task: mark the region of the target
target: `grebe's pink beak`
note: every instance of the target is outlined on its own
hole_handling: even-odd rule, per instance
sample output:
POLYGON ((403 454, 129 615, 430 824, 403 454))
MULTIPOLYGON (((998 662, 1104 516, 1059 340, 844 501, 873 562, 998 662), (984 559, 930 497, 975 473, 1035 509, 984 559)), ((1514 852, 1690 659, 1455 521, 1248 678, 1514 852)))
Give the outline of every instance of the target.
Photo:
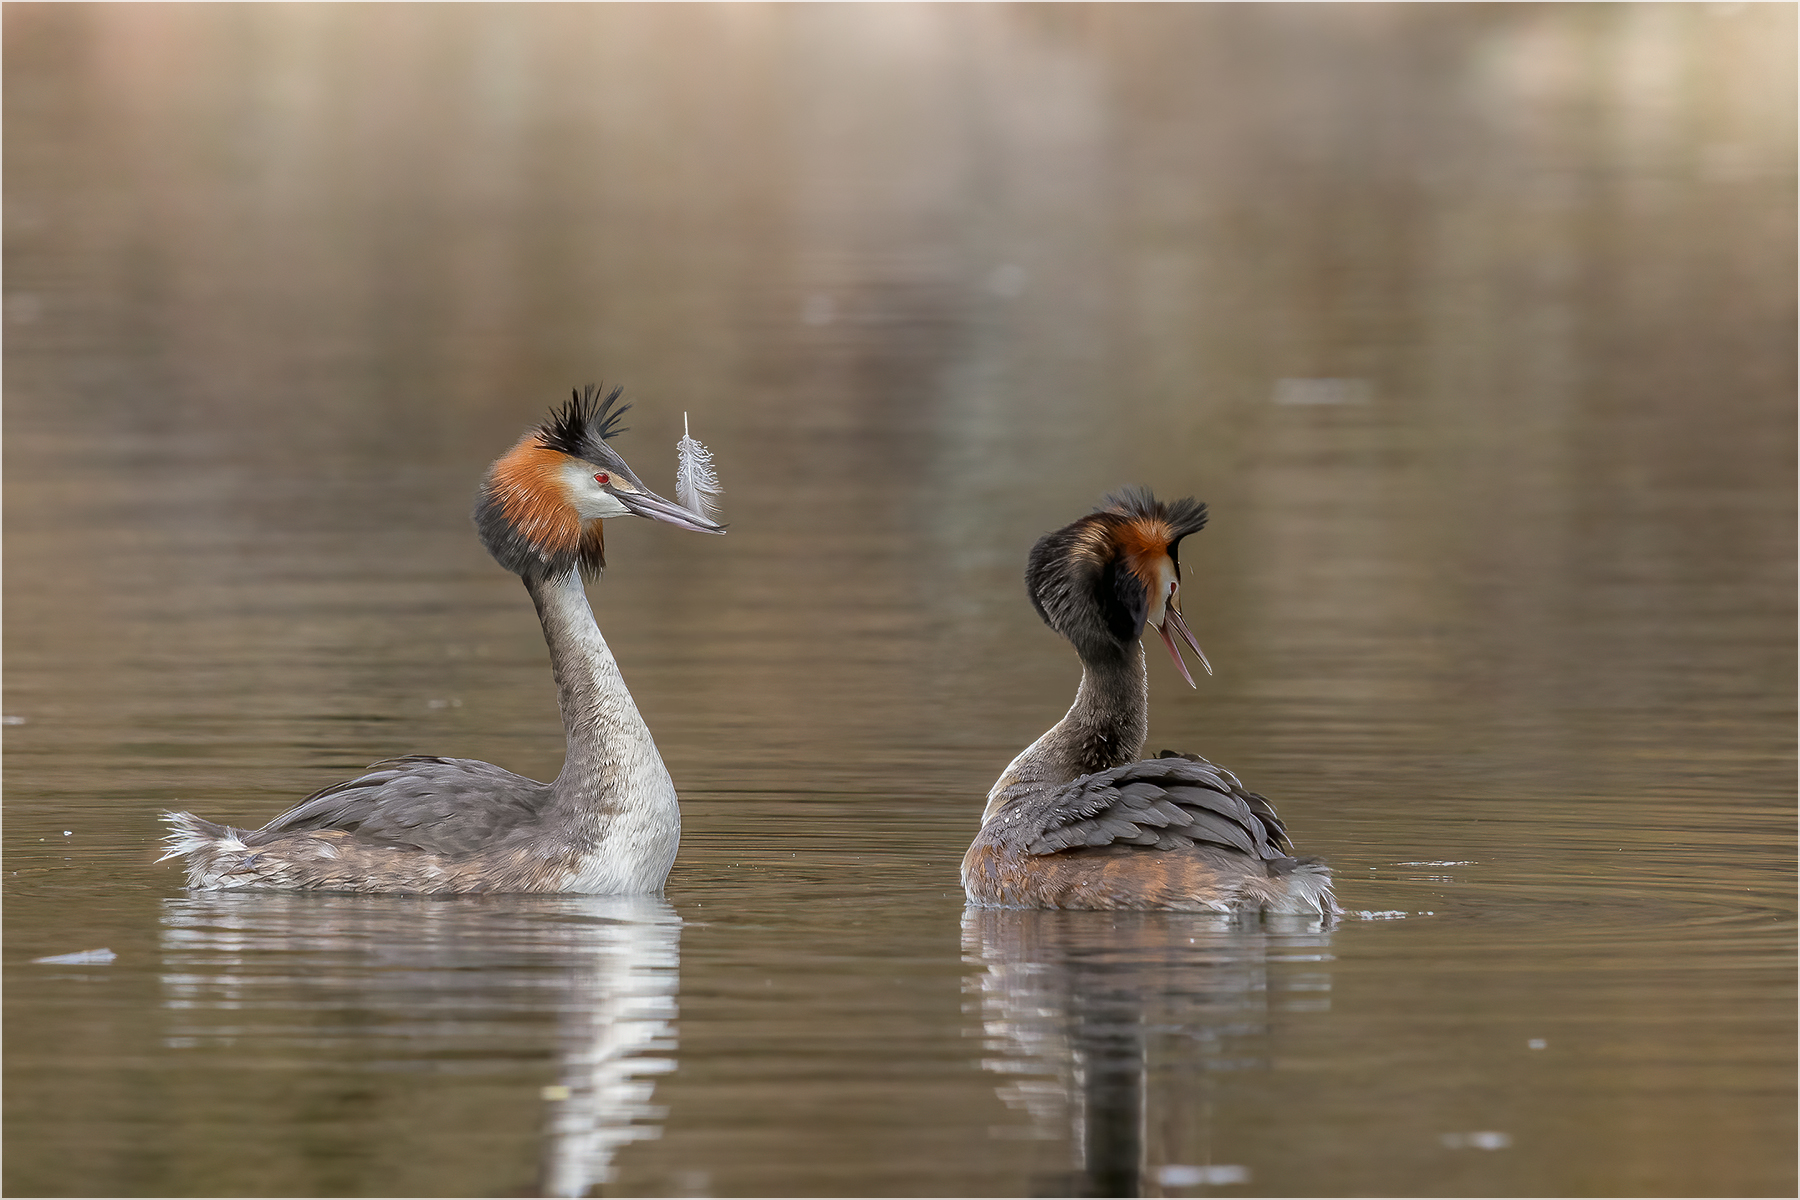
POLYGON ((671 524, 683 529, 701 533, 726 534, 726 527, 703 517, 646 489, 630 491, 608 487, 607 491, 621 502, 635 515, 671 524))
POLYGON ((1185 644, 1193 650, 1208 675, 1214 674, 1210 664, 1196 639, 1187 626, 1175 604, 1173 588, 1164 606, 1164 620, 1155 626, 1183 678, 1192 688, 1197 686, 1184 661, 1177 642, 1171 632, 1171 626, 1185 644))

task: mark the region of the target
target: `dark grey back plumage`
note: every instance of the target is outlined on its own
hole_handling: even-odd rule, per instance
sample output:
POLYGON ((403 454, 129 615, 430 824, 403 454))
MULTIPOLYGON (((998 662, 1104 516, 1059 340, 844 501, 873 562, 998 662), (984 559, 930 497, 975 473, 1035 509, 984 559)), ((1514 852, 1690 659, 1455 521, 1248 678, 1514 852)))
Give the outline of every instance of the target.
POLYGON ((478 760, 429 756, 407 756, 374 763, 364 775, 323 789, 240 840, 251 849, 289 833, 331 830, 354 834, 359 841, 405 849, 422 850, 455 858, 503 845, 511 839, 541 833, 540 815, 552 796, 552 787, 478 760))
POLYGON ((1245 790, 1233 774, 1196 756, 1165 753, 1161 758, 1137 761, 1083 776, 1055 790, 1024 799, 1011 808, 1014 815, 1004 825, 1003 846, 1033 856, 1118 844, 1168 850, 1204 843, 1224 847, 1267 861, 1286 859, 1284 826, 1265 797, 1245 790))

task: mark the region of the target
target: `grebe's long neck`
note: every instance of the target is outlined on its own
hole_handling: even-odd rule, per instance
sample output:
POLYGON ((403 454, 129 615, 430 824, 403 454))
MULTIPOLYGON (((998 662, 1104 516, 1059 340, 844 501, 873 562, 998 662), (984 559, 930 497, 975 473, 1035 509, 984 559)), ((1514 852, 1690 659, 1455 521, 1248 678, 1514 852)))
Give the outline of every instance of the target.
POLYGON ((545 821, 546 830, 578 854, 566 890, 605 893, 660 891, 679 844, 679 807, 673 784, 595 620, 578 570, 548 579, 524 578, 538 612, 550 652, 567 743, 564 767, 551 786, 553 799, 545 821))
POLYGON ((1011 800, 1073 781, 1080 776, 1135 761, 1141 754, 1148 733, 1148 687, 1142 646, 1132 646, 1116 658, 1083 661, 1083 674, 1074 703, 1064 718, 1018 755, 991 789, 983 816, 984 824, 1011 800))

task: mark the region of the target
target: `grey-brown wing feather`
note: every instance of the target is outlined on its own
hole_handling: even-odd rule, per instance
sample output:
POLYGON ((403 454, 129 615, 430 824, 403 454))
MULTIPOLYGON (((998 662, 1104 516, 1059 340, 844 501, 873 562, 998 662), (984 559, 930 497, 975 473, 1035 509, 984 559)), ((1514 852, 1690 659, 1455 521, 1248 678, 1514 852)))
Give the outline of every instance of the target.
POLYGON ((534 822, 551 795, 549 786, 477 760, 408 756, 373 764, 365 775, 323 789, 242 839, 248 847, 263 844, 282 834, 305 831, 334 830, 352 834, 359 840, 456 856, 489 846, 534 822))
POLYGON ((1285 829, 1266 798, 1246 790, 1230 772, 1195 756, 1164 752, 1164 756, 1086 775, 1026 805, 1009 834, 1023 842, 1027 855, 1046 855, 1072 849, 1120 844, 1167 850, 1203 843, 1226 847, 1263 860, 1285 859, 1285 829))

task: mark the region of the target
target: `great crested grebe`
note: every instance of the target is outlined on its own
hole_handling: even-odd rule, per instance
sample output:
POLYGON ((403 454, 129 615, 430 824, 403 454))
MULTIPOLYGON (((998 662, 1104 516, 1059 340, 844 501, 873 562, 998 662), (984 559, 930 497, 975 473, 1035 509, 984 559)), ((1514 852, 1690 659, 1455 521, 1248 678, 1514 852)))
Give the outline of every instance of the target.
POLYGON ((1334 914, 1338 911, 1323 860, 1290 856, 1283 824, 1265 797, 1247 791, 1231 773, 1196 756, 1164 751, 1160 758, 1139 760, 1147 735, 1148 687, 1141 638, 1147 624, 1155 628, 1190 686, 1194 685, 1176 642, 1177 635, 1211 668, 1178 611, 1179 543, 1206 525, 1206 506, 1190 498, 1160 504, 1146 487, 1129 487, 1106 497, 1099 509, 1035 543, 1025 576, 1032 603, 1045 622, 1074 645, 1084 669, 1074 703, 1065 717, 1015 758, 989 792, 981 830, 963 859, 962 879, 969 902, 994 908, 1129 909, 1334 914))
MULTIPOLYGON (((472 516, 484 546, 501 565, 520 576, 536 608, 548 643, 567 744, 564 766, 554 782, 544 784, 476 760, 411 755, 373 764, 366 775, 320 790, 257 831, 236 830, 184 812, 165 813, 167 858, 185 856, 189 887, 207 889, 288 889, 425 894, 492 892, 649 893, 660 891, 677 852, 681 822, 675 788, 589 607, 583 581, 604 567, 602 519, 634 514, 703 533, 723 533, 698 498, 685 507, 650 492, 606 441, 619 432, 618 388, 602 400, 591 387, 558 410, 489 467, 472 516)), ((704 448, 683 437, 684 494, 691 446, 707 461, 704 448)), ((700 489, 717 490, 709 466, 700 489)))

